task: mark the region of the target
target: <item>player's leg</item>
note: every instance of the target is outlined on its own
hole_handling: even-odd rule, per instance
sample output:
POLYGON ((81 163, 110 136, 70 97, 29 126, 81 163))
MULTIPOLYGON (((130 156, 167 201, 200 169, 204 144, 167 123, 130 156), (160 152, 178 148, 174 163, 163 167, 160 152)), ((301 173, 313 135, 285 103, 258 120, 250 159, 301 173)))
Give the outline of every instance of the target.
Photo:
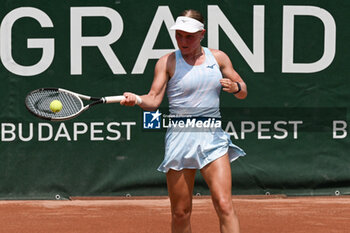
POLYGON ((172 229, 172 233, 191 233, 191 228, 190 219, 192 208, 192 199, 194 182, 196 170, 190 169, 184 169, 180 171, 169 170, 167 174, 167 183, 169 195, 171 203, 172 221, 171 227, 172 229))
POLYGON ((221 233, 239 233, 239 224, 238 219, 233 208, 231 188, 232 187, 231 180, 231 169, 229 159, 227 153, 223 156, 201 169, 201 173, 208 185, 211 193, 212 199, 214 206, 219 218, 220 224, 220 229, 221 233))

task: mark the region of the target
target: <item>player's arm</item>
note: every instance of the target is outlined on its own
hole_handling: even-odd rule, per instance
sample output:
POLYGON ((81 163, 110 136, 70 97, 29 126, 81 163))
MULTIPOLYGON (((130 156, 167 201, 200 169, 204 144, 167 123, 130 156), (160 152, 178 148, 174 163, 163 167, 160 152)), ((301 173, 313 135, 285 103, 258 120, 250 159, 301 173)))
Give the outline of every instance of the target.
MULTIPOLYGON (((154 79, 152 85, 148 94, 140 96, 142 100, 142 102, 139 106, 145 110, 150 111, 157 109, 161 103, 164 95, 169 77, 168 71, 169 63, 169 59, 170 53, 160 58, 156 64, 154 72, 154 79)), ((135 105, 136 98, 133 93, 128 92, 124 93, 125 98, 121 103, 122 105, 131 106, 135 105)))
POLYGON ((161 103, 163 99, 167 85, 167 84, 169 77, 167 69, 167 65, 169 57, 169 55, 168 55, 161 57, 156 64, 154 72, 154 79, 151 87, 150 90, 147 95, 140 96, 142 97, 143 103, 139 106, 145 110, 151 111, 157 109, 161 103))
POLYGON ((233 95, 237 98, 242 99, 246 98, 247 94, 247 87, 245 83, 237 72, 235 71, 229 58, 225 53, 219 50, 212 50, 212 52, 217 61, 219 65, 224 78, 220 80, 222 87, 223 85, 223 90, 229 93, 237 93, 233 95))

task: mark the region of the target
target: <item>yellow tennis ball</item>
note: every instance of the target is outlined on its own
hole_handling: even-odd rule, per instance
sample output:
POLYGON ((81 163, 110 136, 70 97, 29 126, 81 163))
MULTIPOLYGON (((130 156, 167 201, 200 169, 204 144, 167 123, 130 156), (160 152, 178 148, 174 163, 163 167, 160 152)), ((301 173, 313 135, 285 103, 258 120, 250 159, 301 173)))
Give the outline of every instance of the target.
POLYGON ((50 108, 52 112, 56 113, 60 111, 61 111, 62 107, 62 103, 58 100, 53 100, 50 104, 50 108))

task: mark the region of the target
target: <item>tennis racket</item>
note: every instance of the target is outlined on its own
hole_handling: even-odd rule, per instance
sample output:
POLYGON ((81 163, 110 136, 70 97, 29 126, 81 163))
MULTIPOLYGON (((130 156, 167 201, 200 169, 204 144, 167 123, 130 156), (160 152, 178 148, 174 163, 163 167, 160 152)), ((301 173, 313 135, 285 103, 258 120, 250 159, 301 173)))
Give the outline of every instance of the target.
MULTIPOLYGON (((42 88, 33 91, 28 94, 25 99, 25 104, 27 109, 33 114, 38 117, 46 120, 55 121, 60 121, 69 120, 76 117, 93 106, 98 104, 109 103, 117 103, 126 98, 121 95, 117 96, 99 97, 93 97, 80 94, 67 90, 60 88, 42 88), (62 110, 56 113, 52 112, 50 108, 50 103, 54 100, 59 100, 62 104, 62 110), (92 101, 90 104, 84 105, 83 100, 92 101)), ((138 96, 136 96, 137 104, 142 104, 142 99, 138 96)))

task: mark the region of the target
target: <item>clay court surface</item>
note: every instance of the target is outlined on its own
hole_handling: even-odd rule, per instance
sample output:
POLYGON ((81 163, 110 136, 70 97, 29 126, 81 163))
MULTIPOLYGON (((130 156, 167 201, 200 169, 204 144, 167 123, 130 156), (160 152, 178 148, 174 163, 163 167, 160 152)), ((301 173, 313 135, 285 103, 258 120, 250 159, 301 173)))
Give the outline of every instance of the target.
MULTIPOLYGON (((170 209, 169 200, 165 197, 135 197, 110 199, 104 198, 89 200, 82 198, 75 198, 71 200, 47 201, 0 201, 0 233, 7 233, 170 233, 170 209)), ((268 197, 262 196, 233 196, 233 202, 241 223, 241 233, 350 233, 350 197, 294 197, 272 196, 268 197)), ((192 227, 193 233, 218 233, 218 221, 211 203, 210 197, 195 197, 192 218, 192 227)))

